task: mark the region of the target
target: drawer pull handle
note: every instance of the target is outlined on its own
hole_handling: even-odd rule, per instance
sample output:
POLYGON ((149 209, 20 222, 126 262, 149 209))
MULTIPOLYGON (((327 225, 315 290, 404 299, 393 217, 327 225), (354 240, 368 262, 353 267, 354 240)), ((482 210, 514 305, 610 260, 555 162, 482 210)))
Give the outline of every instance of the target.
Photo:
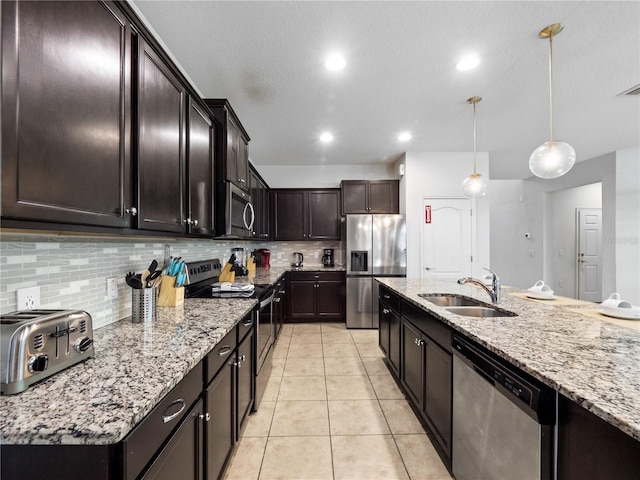
POLYGON ((165 409, 165 414, 172 407, 176 405, 181 404, 180 408, 177 411, 170 415, 165 415, 163 412, 162 420, 163 418, 163 423, 167 423, 179 416, 180 413, 184 410, 186 406, 185 402, 183 398, 179 398, 173 402, 165 409))
POLYGON ((218 354, 220 357, 228 355, 231 351, 231 347, 227 345, 220 347, 218 354))
POLYGON ((388 294, 384 294, 383 297, 386 299, 390 299, 390 296, 388 294))
POLYGON ((243 326, 247 326, 247 327, 252 325, 253 323, 253 319, 247 319, 249 320, 245 320, 241 323, 243 323, 243 326))
POLYGON ((385 308, 384 307, 383 312, 385 315, 386 315, 390 313, 390 310, 385 308))

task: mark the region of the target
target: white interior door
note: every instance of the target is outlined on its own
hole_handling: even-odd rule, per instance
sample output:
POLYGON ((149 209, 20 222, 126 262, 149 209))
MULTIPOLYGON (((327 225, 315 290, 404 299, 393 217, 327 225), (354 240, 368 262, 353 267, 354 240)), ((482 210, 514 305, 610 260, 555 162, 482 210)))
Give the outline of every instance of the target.
POLYGON ((602 260, 601 219, 602 213, 601 209, 587 208, 576 208, 577 224, 577 256, 576 271, 578 299, 595 302, 602 302, 602 260))
POLYGON ((472 274, 472 208, 470 199, 456 198, 425 198, 423 208, 424 214, 423 223, 421 276, 444 275, 458 278, 472 274))

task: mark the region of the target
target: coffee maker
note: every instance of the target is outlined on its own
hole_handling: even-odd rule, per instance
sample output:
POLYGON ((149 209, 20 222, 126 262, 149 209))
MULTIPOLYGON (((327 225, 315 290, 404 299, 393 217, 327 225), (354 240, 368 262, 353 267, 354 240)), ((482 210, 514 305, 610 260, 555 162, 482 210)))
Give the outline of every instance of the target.
POLYGON ((330 248, 325 248, 323 251, 322 262, 324 267, 334 267, 334 249, 330 248))

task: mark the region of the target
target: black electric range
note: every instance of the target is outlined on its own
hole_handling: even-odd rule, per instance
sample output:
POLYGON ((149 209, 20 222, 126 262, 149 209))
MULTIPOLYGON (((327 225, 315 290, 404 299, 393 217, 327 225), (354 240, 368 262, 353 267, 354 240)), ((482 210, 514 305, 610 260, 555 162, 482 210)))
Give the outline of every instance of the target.
POLYGON ((273 287, 269 284, 254 284, 254 288, 253 292, 214 292, 212 288, 213 284, 217 283, 222 267, 222 265, 219 259, 210 259, 212 260, 197 261, 187 263, 188 280, 185 286, 185 298, 251 298, 261 300, 269 296, 273 287))

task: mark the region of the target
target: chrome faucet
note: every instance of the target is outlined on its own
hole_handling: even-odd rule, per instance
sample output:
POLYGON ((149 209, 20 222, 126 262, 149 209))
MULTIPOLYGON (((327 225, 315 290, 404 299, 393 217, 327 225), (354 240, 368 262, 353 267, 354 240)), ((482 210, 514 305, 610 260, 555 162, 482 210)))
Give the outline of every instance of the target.
POLYGON ((483 268, 492 274, 492 287, 490 290, 483 281, 470 277, 464 277, 456 281, 461 285, 468 283, 472 283, 477 285, 481 287, 490 295, 491 299, 494 304, 499 304, 501 300, 501 284, 500 279, 494 272, 487 268, 483 268))

